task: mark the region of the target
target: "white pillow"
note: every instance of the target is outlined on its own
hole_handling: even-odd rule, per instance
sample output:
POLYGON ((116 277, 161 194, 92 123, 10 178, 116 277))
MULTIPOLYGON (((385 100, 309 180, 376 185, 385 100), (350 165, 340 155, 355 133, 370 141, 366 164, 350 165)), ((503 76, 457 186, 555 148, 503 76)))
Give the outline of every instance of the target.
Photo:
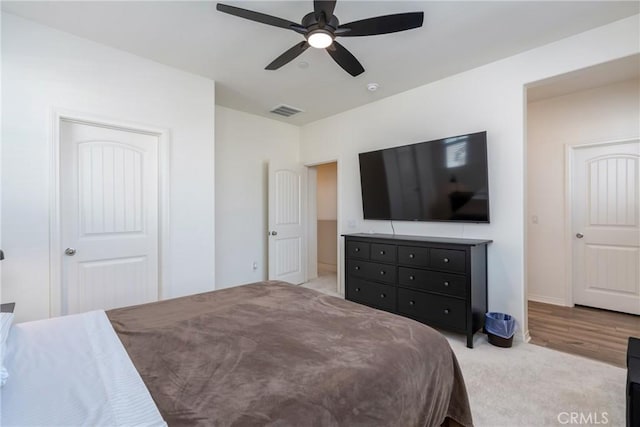
POLYGON ((14 313, 6 313, 2 312, 0 315, 0 387, 5 384, 8 377, 8 374, 4 366, 4 356, 6 352, 6 345, 5 345, 14 317, 14 313))

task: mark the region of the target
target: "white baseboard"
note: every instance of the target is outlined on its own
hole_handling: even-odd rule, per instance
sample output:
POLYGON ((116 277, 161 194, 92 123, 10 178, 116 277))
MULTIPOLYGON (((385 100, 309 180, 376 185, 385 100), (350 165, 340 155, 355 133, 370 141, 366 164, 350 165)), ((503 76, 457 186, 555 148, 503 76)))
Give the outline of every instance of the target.
POLYGON ((531 337, 528 329, 527 331, 523 333, 523 342, 525 343, 529 343, 531 339, 531 337))
POLYGON ((563 298, 551 297, 532 294, 528 294, 528 300, 531 301, 549 304, 563 306, 568 306, 563 298))
POLYGON ((317 267, 319 271, 324 271, 337 272, 337 265, 332 264, 318 263, 317 266, 319 267, 317 267))

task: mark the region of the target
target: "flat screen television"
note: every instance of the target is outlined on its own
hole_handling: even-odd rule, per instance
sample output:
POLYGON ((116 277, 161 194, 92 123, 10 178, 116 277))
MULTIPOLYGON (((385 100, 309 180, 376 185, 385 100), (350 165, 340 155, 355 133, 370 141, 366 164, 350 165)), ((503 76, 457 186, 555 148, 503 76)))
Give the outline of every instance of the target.
POLYGON ((361 185, 364 219, 375 220, 429 221, 442 221, 484 223, 489 223, 489 200, 486 131, 364 153, 359 153, 361 185))

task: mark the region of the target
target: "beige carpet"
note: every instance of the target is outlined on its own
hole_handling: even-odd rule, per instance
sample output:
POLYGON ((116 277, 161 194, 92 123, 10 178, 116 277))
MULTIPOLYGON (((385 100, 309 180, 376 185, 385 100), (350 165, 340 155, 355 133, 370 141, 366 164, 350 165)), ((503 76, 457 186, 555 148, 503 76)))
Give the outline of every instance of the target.
MULTIPOLYGON (((475 425, 479 427, 549 426, 574 425, 598 425, 625 426, 625 388, 626 370, 600 362, 525 343, 514 343, 514 347, 507 349, 490 346, 484 334, 476 334, 474 349, 466 349, 464 336, 444 332, 459 361, 468 390, 475 425), (577 413, 577 420, 583 422, 570 424, 571 413, 577 413)), ((336 296, 335 285, 326 275, 302 285, 336 296)))
POLYGON ((333 296, 343 297, 337 293, 337 278, 336 273, 332 272, 328 272, 318 271, 319 275, 317 278, 303 284, 301 286, 319 291, 333 296))
POLYGON ((445 333, 459 361, 466 383, 476 426, 506 427, 517 426, 554 426, 567 425, 573 411, 583 415, 585 421, 590 417, 591 422, 584 422, 580 425, 596 425, 625 426, 625 392, 626 370, 597 361, 564 353, 527 343, 514 343, 514 348, 504 349, 490 345, 483 334, 477 334, 473 349, 466 348, 464 338, 455 334, 445 333))

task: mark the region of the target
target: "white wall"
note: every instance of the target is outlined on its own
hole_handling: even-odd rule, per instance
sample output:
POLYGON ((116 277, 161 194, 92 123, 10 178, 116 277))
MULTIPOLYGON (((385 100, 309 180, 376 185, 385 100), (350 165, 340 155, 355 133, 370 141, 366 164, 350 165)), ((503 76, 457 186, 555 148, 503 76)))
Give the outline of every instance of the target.
POLYGON ((214 289, 214 147, 215 99, 214 82, 7 14, 2 14, 2 246, 7 256, 2 268, 2 301, 16 301, 18 321, 46 318, 50 313, 49 286, 49 219, 50 115, 52 108, 61 108, 116 120, 139 123, 171 130, 170 166, 171 170, 170 197, 169 283, 164 283, 163 296, 172 297, 214 289))
POLYGON ((267 279, 267 165, 270 159, 297 162, 299 158, 299 147, 300 129, 292 125, 223 107, 217 105, 216 110, 216 263, 216 289, 263 280, 267 279), (253 270, 252 263, 257 261, 257 269, 253 270))
POLYGON ((565 251, 565 144, 579 144, 636 138, 640 136, 640 81, 636 79, 530 103, 527 108, 528 118, 527 134, 528 230, 527 250, 528 272, 528 298, 537 301, 563 305, 569 303, 565 300, 567 285, 565 281, 566 270, 570 268, 565 251), (538 220, 537 225, 533 221, 534 215, 538 220))
POLYGON ((391 232, 389 221, 363 221, 357 152, 411 143, 482 130, 488 130, 488 148, 491 225, 394 222, 398 234, 409 234, 494 239, 489 248, 489 309, 514 314, 526 331, 524 244, 525 108, 524 85, 528 83, 639 52, 638 15, 630 18, 435 82, 346 112, 302 127, 302 163, 318 163, 326 159, 338 158, 341 212, 338 226, 344 232, 368 231, 391 232))

